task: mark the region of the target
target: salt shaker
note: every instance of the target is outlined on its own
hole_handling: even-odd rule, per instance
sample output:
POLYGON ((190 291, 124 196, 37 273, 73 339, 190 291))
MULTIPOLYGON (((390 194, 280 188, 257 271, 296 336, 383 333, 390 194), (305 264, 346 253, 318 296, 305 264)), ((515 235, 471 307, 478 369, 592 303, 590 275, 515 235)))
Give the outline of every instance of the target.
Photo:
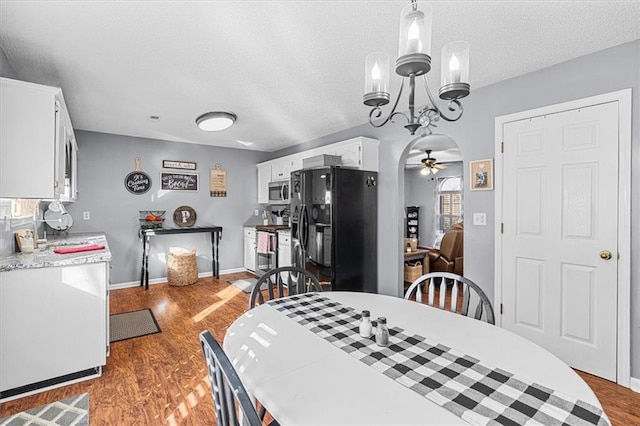
POLYGON ((359 326, 359 332, 360 336, 369 338, 372 334, 372 325, 370 317, 370 312, 367 310, 363 310, 361 316, 361 322, 359 326))
POLYGON ((375 338, 376 344, 383 347, 387 347, 389 344, 389 331, 386 324, 386 317, 379 317, 377 320, 377 325, 375 334, 375 338))

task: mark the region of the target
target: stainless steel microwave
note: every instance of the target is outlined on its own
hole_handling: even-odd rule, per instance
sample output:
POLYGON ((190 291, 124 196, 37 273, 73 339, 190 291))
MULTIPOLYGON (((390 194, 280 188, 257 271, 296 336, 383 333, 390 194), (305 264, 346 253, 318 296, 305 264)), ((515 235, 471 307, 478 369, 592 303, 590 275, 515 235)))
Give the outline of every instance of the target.
POLYGON ((289 181, 277 181, 275 182, 270 182, 268 188, 269 188, 268 193, 269 204, 278 204, 276 205, 289 204, 290 202, 289 181))

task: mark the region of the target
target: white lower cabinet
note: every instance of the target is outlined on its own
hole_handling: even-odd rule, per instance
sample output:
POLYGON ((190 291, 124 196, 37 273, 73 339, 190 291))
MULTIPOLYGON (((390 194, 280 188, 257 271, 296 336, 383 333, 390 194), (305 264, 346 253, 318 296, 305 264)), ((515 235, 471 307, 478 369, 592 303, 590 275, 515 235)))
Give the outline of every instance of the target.
POLYGON ((0 345, 2 352, 0 358, 0 400, 5 400, 53 387, 65 385, 69 381, 76 381, 100 375, 102 366, 106 364, 109 340, 108 331, 108 262, 79 265, 17 270, 0 273, 0 345))
POLYGON ((278 246, 277 267, 292 266, 291 240, 291 231, 278 231, 278 246))
POLYGON ((255 272, 256 248, 256 232, 255 228, 251 227, 244 227, 244 268, 252 272, 255 272))

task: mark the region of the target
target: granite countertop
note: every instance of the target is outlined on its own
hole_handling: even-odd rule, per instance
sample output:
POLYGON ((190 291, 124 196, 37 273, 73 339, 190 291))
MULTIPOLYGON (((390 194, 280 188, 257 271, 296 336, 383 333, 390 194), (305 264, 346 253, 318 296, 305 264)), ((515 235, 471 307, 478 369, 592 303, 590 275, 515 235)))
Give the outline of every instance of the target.
POLYGON ((291 228, 287 225, 248 225, 256 228, 256 230, 267 231, 288 230, 291 228))
POLYGON ((72 234, 49 237, 46 245, 37 249, 32 253, 27 254, 19 253, 0 258, 0 272, 6 272, 21 269, 29 269, 49 267, 53 267, 111 261, 111 255, 105 233, 76 233, 72 234), (105 246, 104 250, 97 250, 66 254, 58 254, 53 252, 54 249, 60 247, 79 246, 88 244, 96 244, 105 246))

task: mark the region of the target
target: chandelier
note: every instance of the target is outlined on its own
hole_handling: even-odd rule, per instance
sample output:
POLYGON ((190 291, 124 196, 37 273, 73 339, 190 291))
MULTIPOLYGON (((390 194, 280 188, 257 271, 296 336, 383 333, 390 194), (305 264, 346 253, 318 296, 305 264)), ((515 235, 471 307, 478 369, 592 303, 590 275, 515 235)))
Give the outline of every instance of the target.
POLYGON ((413 135, 420 128, 424 135, 431 134, 431 127, 436 127, 435 123, 441 118, 447 121, 456 121, 463 115, 463 109, 459 100, 469 94, 469 47, 467 42, 461 41, 451 42, 442 48, 441 79, 440 98, 448 101, 448 111, 453 115, 447 116, 436 104, 427 83, 426 74, 431 70, 431 34, 432 12, 431 5, 422 6, 423 10, 418 10, 417 0, 411 0, 410 4, 404 7, 401 12, 398 54, 395 65, 395 71, 402 79, 398 95, 388 116, 380 122, 374 124, 374 120, 382 116, 382 107, 390 102, 390 95, 388 91, 389 79, 389 57, 386 52, 371 52, 366 58, 364 105, 372 107, 369 116, 369 121, 372 126, 380 128, 401 114, 408 121, 404 127, 413 135), (415 93, 416 77, 422 77, 430 103, 416 110, 415 105, 415 93), (396 112, 407 78, 409 86, 409 113, 396 112))

